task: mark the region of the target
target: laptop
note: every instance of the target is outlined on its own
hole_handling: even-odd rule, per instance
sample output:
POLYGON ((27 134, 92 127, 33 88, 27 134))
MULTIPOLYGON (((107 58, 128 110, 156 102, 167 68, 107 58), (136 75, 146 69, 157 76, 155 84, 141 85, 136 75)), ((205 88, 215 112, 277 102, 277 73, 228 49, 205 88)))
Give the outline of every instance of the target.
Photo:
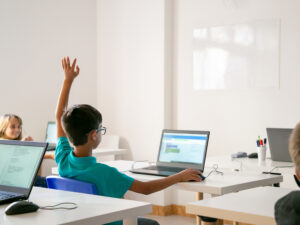
POLYGON ((47 147, 47 143, 35 142, 12 141, 4 140, 0 140, 0 204, 10 203, 17 200, 28 199, 34 182, 45 152, 47 147))
POLYGON ((275 161, 292 162, 289 152, 288 148, 289 144, 289 138, 293 129, 279 128, 266 128, 269 145, 272 160, 275 161))
POLYGON ((57 132, 56 123, 51 121, 48 121, 46 131, 45 142, 48 142, 48 146, 47 151, 52 151, 56 149, 57 139, 57 132))
POLYGON ((143 168, 135 169, 130 170, 130 172, 142 174, 145 174, 161 176, 169 176, 188 168, 197 169, 203 173, 206 156, 210 132, 208 131, 198 131, 178 130, 174 130, 164 129, 162 132, 156 166, 151 166, 143 168))

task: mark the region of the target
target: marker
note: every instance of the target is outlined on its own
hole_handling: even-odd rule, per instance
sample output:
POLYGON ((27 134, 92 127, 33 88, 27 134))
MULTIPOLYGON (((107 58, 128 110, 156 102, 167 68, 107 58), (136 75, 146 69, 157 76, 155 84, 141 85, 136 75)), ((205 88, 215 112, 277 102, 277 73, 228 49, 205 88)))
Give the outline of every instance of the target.
POLYGON ((260 147, 260 143, 258 139, 256 142, 257 143, 257 147, 260 147))
POLYGON ((263 146, 263 140, 261 138, 260 143, 260 145, 263 146))
POLYGON ((265 139, 264 137, 264 145, 266 145, 267 141, 266 137, 265 139))

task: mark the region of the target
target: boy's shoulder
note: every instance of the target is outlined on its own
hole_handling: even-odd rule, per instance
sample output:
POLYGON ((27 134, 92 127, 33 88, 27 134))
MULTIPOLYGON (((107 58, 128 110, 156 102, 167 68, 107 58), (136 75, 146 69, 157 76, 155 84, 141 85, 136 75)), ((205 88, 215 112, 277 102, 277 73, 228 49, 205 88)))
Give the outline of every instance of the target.
POLYGON ((278 200, 275 205, 275 217, 277 224, 300 224, 300 191, 293 191, 278 200))

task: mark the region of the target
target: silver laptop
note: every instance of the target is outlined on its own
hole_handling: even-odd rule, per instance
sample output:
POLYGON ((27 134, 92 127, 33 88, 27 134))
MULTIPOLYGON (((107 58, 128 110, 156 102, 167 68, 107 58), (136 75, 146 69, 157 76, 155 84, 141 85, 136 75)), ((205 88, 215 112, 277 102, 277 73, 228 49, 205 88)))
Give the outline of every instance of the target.
POLYGON ((198 131, 176 130, 169 130, 165 129, 162 132, 159 151, 157 159, 156 166, 151 166, 139 169, 132 169, 130 172, 142 174, 146 174, 162 176, 169 176, 188 168, 199 169, 202 173, 204 170, 204 166, 205 162, 208 143, 210 132, 208 131, 198 131))
POLYGON ((47 124, 45 140, 45 142, 48 142, 48 146, 47 151, 52 151, 56 149, 57 139, 57 132, 56 123, 51 121, 50 120, 47 124))
POLYGON ((4 140, 0 140, 0 204, 9 203, 18 200, 24 199, 28 199, 34 182, 45 152, 47 147, 47 143, 34 142, 12 141, 4 140))
POLYGON ((268 139, 271 156, 271 160, 275 161, 292 162, 289 152, 288 148, 289 138, 291 133, 293 129, 279 128, 266 128, 268 139))

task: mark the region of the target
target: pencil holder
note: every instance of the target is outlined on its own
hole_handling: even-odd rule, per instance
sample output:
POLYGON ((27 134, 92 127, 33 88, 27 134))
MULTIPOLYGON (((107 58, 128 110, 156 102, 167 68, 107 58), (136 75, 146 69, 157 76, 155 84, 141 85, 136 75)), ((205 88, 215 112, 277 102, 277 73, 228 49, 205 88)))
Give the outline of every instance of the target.
POLYGON ((266 146, 265 145, 263 146, 257 147, 258 159, 260 161, 264 161, 266 158, 266 146))

